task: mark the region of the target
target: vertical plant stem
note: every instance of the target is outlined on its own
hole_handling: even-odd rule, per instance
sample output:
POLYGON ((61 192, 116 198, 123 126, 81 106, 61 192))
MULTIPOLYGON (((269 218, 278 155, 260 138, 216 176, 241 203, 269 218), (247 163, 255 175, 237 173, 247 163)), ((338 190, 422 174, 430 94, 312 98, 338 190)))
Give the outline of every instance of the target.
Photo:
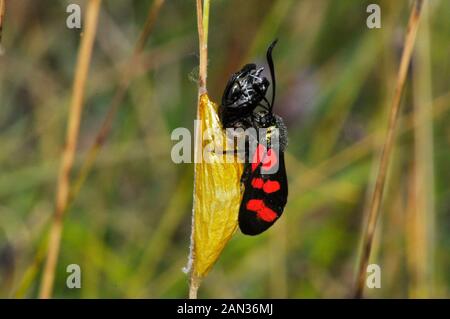
POLYGON ((49 246, 40 289, 40 298, 50 298, 52 294, 55 274, 63 226, 63 222, 64 212, 68 202, 69 195, 70 175, 72 170, 75 154, 85 93, 85 89, 96 31, 101 2, 101 0, 90 0, 87 7, 86 20, 86 25, 84 33, 78 53, 77 64, 72 91, 72 97, 70 105, 68 126, 67 128, 66 141, 62 156, 58 179, 56 199, 56 205, 53 222, 50 231, 49 246))
POLYGON ((69 202, 72 202, 77 195, 89 173, 97 157, 99 151, 103 145, 111 129, 114 118, 120 105, 125 97, 126 93, 134 74, 136 63, 144 49, 146 43, 153 29, 162 6, 166 0, 155 0, 149 9, 145 23, 143 28, 135 45, 132 56, 130 58, 123 72, 122 79, 109 107, 108 111, 96 136, 93 143, 90 147, 80 170, 74 182, 70 195, 69 202))
POLYGON ((6 5, 6 0, 0 0, 0 46, 2 42, 2 37, 3 25, 5 13, 6 5))
MULTIPOLYGON (((122 80, 118 89, 109 108, 107 115, 104 120, 84 160, 81 168, 74 179, 69 189, 69 195, 68 202, 65 209, 67 211, 75 199, 90 171, 95 161, 99 151, 103 145, 111 128, 112 121, 129 85, 130 80, 132 80, 134 73, 130 71, 133 68, 144 48, 145 43, 150 35, 160 11, 161 7, 165 0, 155 0, 149 10, 145 23, 138 40, 135 45, 135 48, 123 73, 122 79, 127 79, 127 81, 122 80)), ((34 274, 30 271, 34 266, 39 267, 42 261, 45 256, 45 252, 41 254, 40 250, 35 256, 34 264, 26 271, 26 274, 31 273, 29 280, 25 281, 19 286, 24 295, 26 289, 32 281, 34 274)), ((47 246, 41 248, 46 250, 47 246)))
POLYGON ((368 218, 365 230, 363 234, 362 248, 354 293, 354 298, 361 298, 364 291, 366 272, 370 257, 374 234, 379 214, 382 197, 387 173, 394 143, 397 123, 400 107, 400 103, 413 50, 419 23, 423 0, 416 0, 413 5, 407 28, 397 79, 396 87, 393 100, 391 105, 387 133, 382 150, 375 186, 368 209, 368 218))
POLYGON ((433 291, 434 240, 433 236, 434 232, 434 186, 433 131, 432 108, 428 107, 432 98, 432 83, 430 60, 430 41, 428 13, 430 8, 428 3, 424 3, 422 18, 422 26, 418 33, 417 54, 414 60, 413 77, 413 93, 414 117, 416 124, 414 131, 415 160, 414 181, 413 187, 414 191, 412 195, 415 204, 410 211, 411 228, 407 238, 410 250, 408 250, 409 272, 412 279, 411 285, 409 285, 411 298, 430 298, 433 291))
MULTIPOLYGON (((198 92, 197 115, 197 120, 199 120, 199 114, 200 96, 207 92, 206 82, 207 80, 207 68, 208 30, 209 16, 210 0, 204 0, 202 6, 202 0, 196 0, 197 22, 199 41, 199 52, 200 56, 199 61, 199 85, 198 92)), ((197 294, 200 284, 201 279, 196 276, 192 266, 190 270, 189 289, 189 299, 197 299, 197 294)), ((198 155, 201 150, 201 134, 202 128, 198 124, 195 129, 194 149, 195 159, 199 159, 198 155)), ((195 212, 193 209, 191 240, 191 262, 195 258, 194 251, 195 242, 194 229, 195 212)), ((195 183, 197 175, 197 160, 194 160, 194 187, 193 194, 195 194, 195 183)), ((195 207, 195 195, 193 201, 193 207, 195 207)))
POLYGON ((208 41, 208 32, 209 14, 210 0, 203 0, 203 9, 202 6, 202 0, 197 0, 197 23, 199 39, 199 52, 200 56, 199 63, 199 95, 200 95, 206 92, 207 70, 207 63, 208 55, 207 57, 208 41))
POLYGON ((197 295, 201 280, 198 276, 195 275, 193 271, 191 271, 189 283, 189 299, 197 299, 197 295))

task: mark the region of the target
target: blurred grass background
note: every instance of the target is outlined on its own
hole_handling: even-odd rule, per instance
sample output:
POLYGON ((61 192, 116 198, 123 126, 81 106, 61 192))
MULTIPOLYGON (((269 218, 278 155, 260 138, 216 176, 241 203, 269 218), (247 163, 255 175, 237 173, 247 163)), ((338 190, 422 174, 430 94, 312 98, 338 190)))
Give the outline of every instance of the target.
MULTIPOLYGON (((275 111, 286 119, 289 131, 289 145, 286 157, 290 194, 283 218, 265 234, 249 238, 237 232, 200 289, 199 297, 276 298, 349 297, 353 285, 367 193, 372 189, 378 152, 387 123, 387 111, 393 94, 410 1, 253 0, 213 0, 210 8, 208 89, 212 98, 219 101, 229 76, 250 60, 263 63, 266 47, 276 36, 280 40, 274 55, 278 84, 275 111), (382 29, 366 28, 366 6, 375 2, 381 5, 382 29)), ((187 261, 192 203, 192 164, 172 164, 170 132, 180 126, 192 129, 197 98, 198 44, 194 1, 165 1, 126 96, 114 120, 112 131, 66 217, 55 284, 55 297, 93 298, 120 297, 187 297, 187 276, 180 271, 187 261), (82 289, 66 288, 66 265, 78 263, 82 270, 82 289)), ((0 69, 0 297, 36 297, 41 277, 42 254, 54 205, 56 181, 63 144, 77 51, 82 30, 69 30, 65 25, 67 4, 78 3, 85 9, 86 1, 51 1, 7 0, 0 69)), ((391 167, 371 261, 382 266, 382 289, 366 289, 367 297, 450 297, 450 172, 449 79, 450 33, 450 1, 431 0, 424 10, 405 92, 395 154, 391 167)), ((103 1, 88 81, 75 167, 78 171, 105 115, 122 75, 121 70, 130 56, 152 1, 103 1)))

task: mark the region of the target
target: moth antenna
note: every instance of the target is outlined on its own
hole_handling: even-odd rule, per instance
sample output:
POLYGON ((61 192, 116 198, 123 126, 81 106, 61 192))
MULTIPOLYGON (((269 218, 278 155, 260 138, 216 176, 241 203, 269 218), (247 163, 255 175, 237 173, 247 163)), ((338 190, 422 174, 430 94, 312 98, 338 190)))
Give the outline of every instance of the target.
POLYGON ((266 55, 266 56, 270 71, 272 83, 272 101, 270 107, 270 112, 272 112, 273 107, 275 99, 276 84, 274 68, 274 65, 272 57, 272 51, 278 41, 278 39, 275 39, 271 44, 268 49, 266 55))

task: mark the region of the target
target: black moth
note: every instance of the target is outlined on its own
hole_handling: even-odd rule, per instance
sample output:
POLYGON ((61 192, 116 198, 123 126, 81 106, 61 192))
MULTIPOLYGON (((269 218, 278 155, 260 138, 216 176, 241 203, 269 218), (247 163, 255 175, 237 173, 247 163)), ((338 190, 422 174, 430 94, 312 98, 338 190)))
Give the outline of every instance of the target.
POLYGON ((251 235, 258 235, 273 225, 282 214, 287 201, 288 187, 284 159, 284 153, 287 143, 287 131, 281 117, 272 113, 275 97, 275 90, 276 86, 272 51, 277 41, 276 39, 269 47, 266 54, 272 81, 272 102, 267 101, 266 94, 270 83, 267 78, 262 76, 263 67, 258 67, 254 64, 247 64, 230 78, 225 89, 219 109, 219 115, 223 128, 240 128, 245 129, 252 128, 256 129, 256 136, 246 135, 245 160, 244 172, 241 178, 241 183, 245 188, 239 211, 239 227, 244 234, 251 235), (251 142, 256 147, 250 148, 251 142))

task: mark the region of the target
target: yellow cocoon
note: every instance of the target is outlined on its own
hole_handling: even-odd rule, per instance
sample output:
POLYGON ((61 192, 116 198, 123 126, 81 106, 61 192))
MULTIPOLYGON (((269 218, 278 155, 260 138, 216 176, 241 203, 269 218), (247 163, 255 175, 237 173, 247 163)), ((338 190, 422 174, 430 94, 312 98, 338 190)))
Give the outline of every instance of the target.
POLYGON ((237 162, 236 157, 232 163, 226 163, 224 154, 210 150, 211 146, 225 145, 226 135, 221 125, 217 112, 218 105, 210 100, 207 94, 201 94, 198 112, 200 122, 197 125, 196 143, 202 147, 196 149, 194 193, 193 230, 191 248, 191 270, 196 277, 200 278, 205 276, 217 260, 224 247, 231 238, 237 227, 238 219, 238 212, 242 196, 240 181, 243 169, 243 164, 237 162), (204 160, 198 160, 202 153, 204 160))

